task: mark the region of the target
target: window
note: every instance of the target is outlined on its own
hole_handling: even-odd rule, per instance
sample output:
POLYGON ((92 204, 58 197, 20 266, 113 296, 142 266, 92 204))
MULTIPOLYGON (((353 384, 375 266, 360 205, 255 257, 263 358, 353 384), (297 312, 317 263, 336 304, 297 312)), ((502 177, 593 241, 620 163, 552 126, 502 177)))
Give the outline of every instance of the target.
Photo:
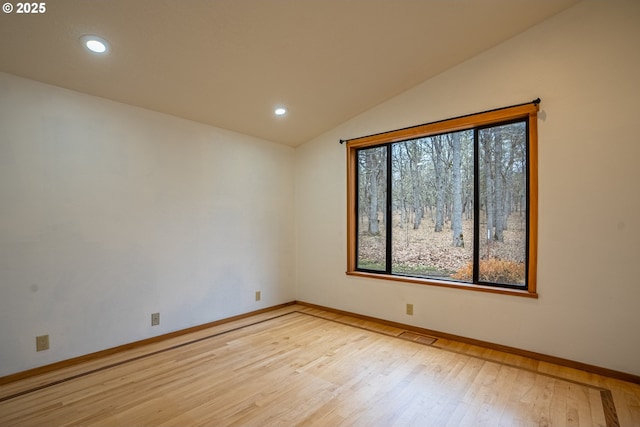
POLYGON ((348 141, 348 251, 347 274, 532 297, 536 297, 537 207, 537 115, 539 100, 529 103, 355 139, 348 141))

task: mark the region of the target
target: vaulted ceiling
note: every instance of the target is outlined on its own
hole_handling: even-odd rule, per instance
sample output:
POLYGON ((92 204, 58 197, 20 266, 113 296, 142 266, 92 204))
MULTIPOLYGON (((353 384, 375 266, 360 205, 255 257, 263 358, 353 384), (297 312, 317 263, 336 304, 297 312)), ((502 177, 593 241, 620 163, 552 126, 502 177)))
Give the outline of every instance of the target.
POLYGON ((575 4, 576 0, 143 0, 48 0, 43 14, 0 13, 0 71, 89 94, 161 112, 293 146, 303 143, 360 113, 511 37, 575 4), (101 56, 89 53, 79 41, 84 34, 98 34, 110 43, 110 53, 101 56), (288 115, 277 118, 272 111, 279 105, 287 106, 288 115))

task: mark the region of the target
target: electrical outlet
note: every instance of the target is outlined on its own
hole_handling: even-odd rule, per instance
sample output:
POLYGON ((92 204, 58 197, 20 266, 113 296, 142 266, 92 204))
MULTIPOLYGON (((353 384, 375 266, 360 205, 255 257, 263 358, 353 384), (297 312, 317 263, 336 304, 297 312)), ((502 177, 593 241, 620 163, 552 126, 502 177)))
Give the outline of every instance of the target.
POLYGON ((40 351, 47 350, 50 348, 49 339, 49 335, 44 335, 42 336, 37 336, 36 339, 36 351, 40 351))
POLYGON ((261 291, 256 291, 255 294, 255 301, 260 301, 261 299, 261 291))
POLYGON ((406 314, 409 315, 413 315, 413 304, 406 304, 406 314))
POLYGON ((156 326, 160 324, 160 313, 153 313, 151 316, 151 326, 156 326))

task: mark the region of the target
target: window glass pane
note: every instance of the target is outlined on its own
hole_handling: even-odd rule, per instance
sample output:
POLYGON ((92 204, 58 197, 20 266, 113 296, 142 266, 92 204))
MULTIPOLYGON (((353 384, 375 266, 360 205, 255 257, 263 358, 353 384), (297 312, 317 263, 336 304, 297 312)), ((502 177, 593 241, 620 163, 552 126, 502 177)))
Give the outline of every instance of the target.
POLYGON ((358 231, 357 250, 357 268, 370 270, 385 271, 386 267, 386 207, 387 179, 386 174, 387 150, 386 146, 358 150, 358 210, 357 227, 358 231))
POLYGON ((479 130, 479 168, 480 198, 479 281, 501 284, 525 286, 525 275, 527 222, 526 183, 526 122, 518 122, 479 130))
POLYGON ((473 254, 473 201, 474 195, 473 160, 473 131, 463 131, 392 144, 392 206, 393 214, 392 273, 431 278, 451 279, 472 282, 473 254))

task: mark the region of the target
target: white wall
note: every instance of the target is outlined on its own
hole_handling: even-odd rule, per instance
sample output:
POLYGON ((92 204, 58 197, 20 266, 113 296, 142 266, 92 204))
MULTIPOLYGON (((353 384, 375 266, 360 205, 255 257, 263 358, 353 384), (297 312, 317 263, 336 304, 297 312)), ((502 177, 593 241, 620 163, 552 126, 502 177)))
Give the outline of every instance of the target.
POLYGON ((0 73, 0 376, 172 331, 294 300, 293 148, 7 75, 0 73), (50 334, 51 350, 35 352, 35 336, 50 334), (161 326, 150 327, 150 314, 161 312, 161 326), (254 291, 262 290, 262 301, 254 302, 254 291))
POLYGON ((640 317, 637 310, 640 299, 640 166, 640 133, 637 128, 640 103, 640 1, 587 1, 357 117, 299 148, 296 153, 297 299, 308 302, 533 351, 640 375, 640 317), (346 150, 337 141, 529 101, 538 97, 542 99, 539 121, 539 300, 346 276, 346 150), (415 316, 404 315, 405 303, 414 303, 415 316))

